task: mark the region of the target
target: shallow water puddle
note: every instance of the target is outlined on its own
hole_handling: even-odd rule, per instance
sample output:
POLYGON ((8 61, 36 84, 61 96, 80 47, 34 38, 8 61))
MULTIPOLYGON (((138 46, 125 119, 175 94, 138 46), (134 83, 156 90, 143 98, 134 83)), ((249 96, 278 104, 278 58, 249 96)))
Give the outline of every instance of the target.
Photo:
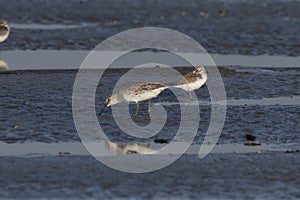
MULTIPOLYGON (((7 63, 10 70, 29 70, 62 69, 78 69, 83 61, 90 52, 88 51, 52 50, 24 51, 15 50, 17 51, 1 51, 1 59, 7 63)), ((254 67, 289 68, 287 67, 300 68, 300 57, 275 56, 261 55, 263 56, 240 55, 231 55, 209 54, 212 58, 217 66, 241 66, 254 67)), ((166 60, 166 64, 172 67, 177 66, 186 66, 186 63, 178 59, 174 61, 174 56, 167 52, 150 52, 133 52, 116 60, 110 68, 130 68, 135 65, 132 63, 143 63, 143 58, 153 58, 162 60, 166 60), (142 59, 139 61, 136 59, 142 59)), ((113 51, 103 51, 95 53, 95 59, 104 58, 114 60, 113 58, 121 52, 111 50, 113 51)), ((176 53, 182 57, 193 59, 199 57, 199 54, 187 53, 176 53)), ((211 60, 207 60, 204 55, 203 63, 198 63, 208 67, 212 64, 211 60)), ((91 66, 91 68, 101 69, 105 66, 91 66)), ((70 26, 70 28, 75 28, 76 27, 70 26)), ((58 24, 56 28, 60 28, 58 24)))
MULTIPOLYGON (((49 144, 36 142, 37 143, 10 144, 4 143, 0 143, 0 156, 27 156, 32 157, 46 155, 90 155, 88 151, 85 148, 82 143, 53 143, 49 144)), ((160 151, 164 144, 156 144, 152 142, 146 143, 127 143, 99 142, 99 155, 104 156, 122 155, 139 154, 167 155, 160 151)), ((236 153, 261 153, 277 151, 279 152, 283 152, 292 148, 296 144, 286 144, 282 145, 268 144, 263 144, 260 146, 256 146, 250 147, 243 144, 218 144, 212 150, 211 154, 236 153)), ((196 144, 191 146, 185 154, 193 154, 197 155, 199 151, 201 145, 196 144)), ((173 155, 179 154, 182 152, 178 152, 174 148, 173 155)), ((177 143, 180 145, 180 142, 177 143)))

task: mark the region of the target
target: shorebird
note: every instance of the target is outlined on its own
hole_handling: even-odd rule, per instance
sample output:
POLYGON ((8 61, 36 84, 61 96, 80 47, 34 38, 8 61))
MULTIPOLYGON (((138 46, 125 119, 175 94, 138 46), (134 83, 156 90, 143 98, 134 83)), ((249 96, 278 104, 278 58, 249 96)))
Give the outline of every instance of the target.
POLYGON ((7 23, 8 22, 4 20, 0 20, 0 43, 5 41, 7 38, 10 32, 10 29, 7 23))
POLYGON ((204 67, 202 66, 197 66, 193 71, 188 73, 182 78, 176 82, 169 85, 176 88, 180 88, 184 90, 189 92, 190 98, 191 99, 193 99, 192 96, 191 92, 198 89, 204 85, 207 80, 207 73, 204 67))
POLYGON ((99 114, 100 116, 104 111, 105 109, 113 105, 124 101, 131 102, 135 102, 136 104, 136 110, 135 115, 137 115, 138 114, 139 104, 140 101, 144 101, 148 100, 148 114, 150 114, 150 103, 151 105, 150 99, 151 99, 158 96, 162 91, 168 88, 168 86, 160 83, 151 82, 147 82, 137 81, 139 82, 135 82, 127 83, 118 88, 116 93, 112 94, 112 95, 107 97, 105 104, 105 105, 99 114))

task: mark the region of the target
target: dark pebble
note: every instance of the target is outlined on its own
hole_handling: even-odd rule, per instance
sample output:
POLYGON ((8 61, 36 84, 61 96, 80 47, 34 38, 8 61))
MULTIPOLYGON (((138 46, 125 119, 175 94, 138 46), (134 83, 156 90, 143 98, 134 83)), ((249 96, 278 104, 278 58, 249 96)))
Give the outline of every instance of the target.
POLYGON ((138 152, 133 150, 129 150, 125 153, 128 154, 137 154, 138 152))
POLYGON ((156 139, 155 138, 154 143, 168 143, 168 140, 164 139, 156 139))
POLYGON ((60 152, 57 154, 62 155, 71 155, 71 153, 69 152, 60 152))
POLYGON ((299 153, 300 151, 300 150, 296 149, 298 150, 287 150, 286 153, 299 153))
POLYGON ((251 141, 255 141, 256 137, 250 134, 247 134, 246 137, 247 140, 251 141))

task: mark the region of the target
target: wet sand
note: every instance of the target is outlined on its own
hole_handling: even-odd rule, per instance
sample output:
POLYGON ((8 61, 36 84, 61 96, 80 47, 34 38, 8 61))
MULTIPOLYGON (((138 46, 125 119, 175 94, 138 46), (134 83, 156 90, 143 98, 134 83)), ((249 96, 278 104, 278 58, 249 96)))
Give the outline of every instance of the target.
MULTIPOLYGON (((195 153, 185 155, 170 166, 161 170, 145 174, 130 174, 117 171, 107 167, 88 155, 78 155, 66 152, 61 155, 36 153, 24 155, 0 155, 0 199, 31 199, 206 199, 300 199, 300 164, 299 153, 286 153, 282 150, 257 152, 266 145, 278 147, 285 145, 291 150, 300 148, 299 104, 295 103, 299 98, 300 73, 299 68, 281 68, 276 64, 277 69, 264 68, 229 66, 220 69, 225 86, 227 98, 232 104, 228 106, 226 122, 218 144, 241 145, 246 141, 245 134, 253 134, 263 145, 246 152, 233 153, 235 149, 226 153, 213 153, 201 160, 195 153), (279 99, 282 104, 272 100, 279 99), (288 97, 292 101, 283 101, 288 97)), ((0 50, 90 50, 108 37, 131 28, 154 26, 175 29, 197 40, 209 53, 237 55, 259 55, 300 56, 299 45, 300 20, 299 9, 300 1, 269 0, 265 1, 233 1, 229 0, 211 1, 157 0, 149 2, 135 0, 125 1, 96 1, 74 0, 67 1, 53 0, 10 1, 0 0, 1 18, 5 18, 12 24, 10 38, 0 45, 0 50)), ((47 143, 80 142, 74 123, 72 113, 72 89, 77 70, 54 70, 0 71, 0 141, 2 146, 24 143, 31 145, 36 142, 47 143)), ((178 124, 177 113, 178 104, 169 90, 152 103, 165 103, 170 117, 166 129, 150 140, 158 138, 170 139, 178 124)), ((111 93, 113 84, 129 69, 107 70, 105 77, 100 81, 96 96, 97 101, 96 110, 102 108, 105 96, 111 93)), ((99 120, 113 142, 134 142, 133 138, 125 135, 118 129, 109 110, 99 120)), ((210 115, 210 104, 200 105, 201 113, 201 121, 194 144, 201 144, 209 123, 210 115)), ((196 93, 198 99, 204 102, 210 102, 209 90, 205 87, 196 93)), ((185 75, 190 68, 182 68, 178 70, 185 75)), ((146 105, 141 105, 141 112, 146 111, 146 105)), ((123 159, 137 155, 122 155, 123 159)), ((142 155, 150 158, 157 155, 142 155)), ((54 67, 64 69, 63 65, 54 67)), ((162 155, 163 159, 170 155, 162 155)), ((21 147, 20 152, 26 151, 21 147)), ((113 157, 119 159, 121 155, 113 157)))
POLYGON ((2 50, 9 50, 20 49, 24 50, 51 49, 90 50, 108 37, 125 30, 147 26, 160 27, 174 29, 190 36, 196 40, 210 53, 256 55, 266 54, 271 55, 280 55, 299 56, 299 34, 300 30, 299 1, 268 0, 263 2, 257 1, 211 1, 207 0, 203 1, 192 0, 187 2, 183 0, 174 1, 170 0, 163 1, 159 0, 147 2, 137 0, 112 2, 108 1, 89 1, 75 0, 64 2, 63 6, 60 0, 47 0, 43 1, 33 0, 29 4, 25 1, 14 0, 10 1, 1 0, 0 4, 2 9, 1 16, 6 18, 10 23, 17 24, 35 24, 83 25, 79 28, 67 29, 36 29, 36 25, 31 26, 35 29, 12 28, 9 40, 0 45, 2 50))
POLYGON ((172 197, 172 199, 209 199, 213 198, 224 199, 296 199, 300 198, 300 192, 299 190, 300 154, 273 153, 261 154, 219 154, 210 155, 200 161, 197 155, 186 155, 181 158, 170 166, 161 170, 145 174, 131 174, 119 172, 109 168, 101 164, 96 160, 89 156, 52 156, 30 157, 0 157, 0 198, 45 199, 63 199, 67 198, 72 199, 103 198, 108 199, 112 198, 117 199, 124 199, 128 198, 133 199, 164 199, 172 197))
MULTIPOLYGON (((0 198, 47 199, 75 199, 98 198, 165 199, 171 197, 175 199, 195 199, 199 198, 208 199, 214 198, 223 199, 275 199, 282 198, 293 199, 300 198, 299 186, 300 166, 299 153, 289 154, 284 151, 264 151, 257 153, 262 147, 258 147, 257 151, 234 153, 234 146, 231 153, 211 154, 200 160, 196 154, 185 155, 170 166, 159 171, 145 174, 133 174, 123 173, 109 168, 100 163, 92 157, 87 155, 73 155, 67 151, 61 155, 29 154, 24 156, 8 155, 0 156, 0 198)), ((261 107, 258 102, 263 98, 287 97, 300 94, 297 88, 298 83, 299 69, 261 69, 229 67, 220 69, 224 82, 228 98, 232 102, 227 111, 227 118, 223 132, 218 142, 222 144, 242 144, 246 141, 245 134, 254 134, 259 142, 279 146, 284 144, 288 145, 289 150, 299 149, 299 114, 298 109, 300 104, 282 105, 263 101, 261 107), (246 99, 236 105, 234 99, 246 99), (248 101, 254 103, 248 105, 248 101)), ((0 116, 1 126, 1 141, 10 144, 38 142, 48 143, 80 141, 75 128, 72 116, 71 103, 72 88, 76 70, 43 71, 10 71, 2 72, 0 82, 2 87, 0 116)), ((115 127, 110 110, 99 119, 112 141, 133 142, 132 138, 126 136, 115 127)), ((161 95, 155 103, 167 103, 171 110, 167 130, 152 139, 163 137, 168 139, 172 137, 170 130, 176 130, 176 112, 172 111, 176 105, 168 92, 161 95)), ((101 81, 97 98, 104 102, 103 94, 109 94, 115 81, 128 69, 107 70, 103 81, 111 81, 111 86, 107 89, 101 81)), ((203 109, 202 120, 194 143, 201 144, 208 124, 210 106, 204 104, 200 107, 203 109)), ((205 87, 196 93, 200 100, 209 102, 210 98, 205 87)), ((186 73, 189 68, 179 68, 180 73, 186 73)), ((102 103, 98 103, 96 109, 100 109, 102 103)), ((140 109, 147 109, 142 104, 140 109)), ((24 153, 25 148, 19 150, 24 153)))
MULTIPOLYGON (((275 69, 240 68, 235 66, 228 68, 219 68, 224 82, 228 102, 234 102, 228 105, 225 125, 219 143, 244 143, 246 134, 254 134, 260 142, 268 144, 283 144, 296 143, 300 144, 299 128, 299 102, 288 105, 284 99, 300 95, 298 87, 300 83, 300 72, 299 68, 275 69), (284 97, 281 101, 260 105, 260 99, 266 101, 284 97)), ((1 101, 0 119, 1 123, 0 129, 1 133, 0 138, 2 142, 10 143, 37 142, 53 143, 58 142, 80 142, 74 123, 72 112, 72 90, 77 70, 38 70, 36 71, 4 71, 0 73, 1 101), (14 128, 15 124, 20 126, 14 128)), ((177 132, 180 110, 176 97, 171 91, 166 90, 157 98, 153 100, 153 106, 161 103, 168 113, 168 119, 165 128, 156 136, 150 139, 161 138, 172 139, 173 133, 177 132)), ((115 69, 106 71, 99 84, 96 95, 96 111, 98 112, 102 107, 106 97, 112 92, 114 86, 121 76, 130 69, 115 69)), ((208 127, 210 118, 210 98, 207 85, 197 91, 196 94, 199 101, 209 103, 200 106, 201 118, 195 143, 201 144, 208 127)), ((98 120, 105 132, 113 142, 135 141, 135 138, 127 136, 123 131, 119 129, 112 117, 111 109, 108 109, 98 120)), ((140 122, 146 124, 150 121, 142 114, 147 110, 146 102, 140 104, 140 122)), ((191 68, 178 68, 177 70, 183 74, 187 73, 191 68)), ((135 109, 134 104, 130 104, 131 112, 135 109)), ((145 69, 141 72, 148 74, 149 70, 145 69)))

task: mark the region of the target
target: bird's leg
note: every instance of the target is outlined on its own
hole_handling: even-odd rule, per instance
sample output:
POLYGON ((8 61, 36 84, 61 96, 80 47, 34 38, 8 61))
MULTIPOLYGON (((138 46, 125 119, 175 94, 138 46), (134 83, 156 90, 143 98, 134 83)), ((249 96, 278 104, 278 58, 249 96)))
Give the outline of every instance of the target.
POLYGON ((190 90, 189 94, 190 98, 190 103, 191 103, 193 99, 192 92, 190 90))
POLYGON ((150 116, 151 102, 149 98, 148 103, 148 115, 150 116))
POLYGON ((107 107, 105 105, 99 113, 99 116, 101 116, 103 112, 104 112, 107 107))
POLYGON ((136 102, 136 109, 135 116, 137 116, 139 108, 139 104, 140 103, 136 102))

